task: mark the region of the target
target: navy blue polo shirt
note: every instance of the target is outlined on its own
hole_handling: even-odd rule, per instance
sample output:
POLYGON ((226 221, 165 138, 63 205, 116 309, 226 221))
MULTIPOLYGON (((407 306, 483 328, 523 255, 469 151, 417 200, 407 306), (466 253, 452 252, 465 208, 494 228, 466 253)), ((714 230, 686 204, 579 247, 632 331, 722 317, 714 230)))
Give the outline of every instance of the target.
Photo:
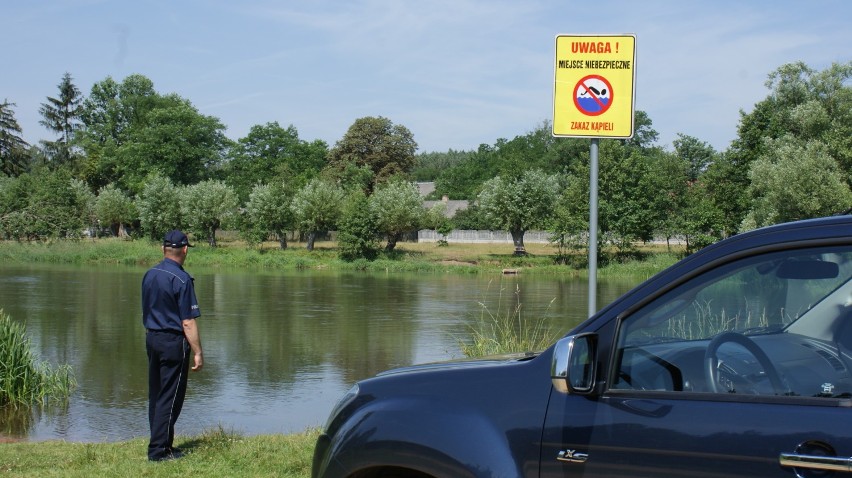
POLYGON ((183 332, 182 320, 196 318, 201 316, 194 289, 193 278, 175 261, 165 257, 161 262, 149 269, 144 276, 142 283, 142 298, 143 324, 146 329, 153 330, 165 330, 183 332))

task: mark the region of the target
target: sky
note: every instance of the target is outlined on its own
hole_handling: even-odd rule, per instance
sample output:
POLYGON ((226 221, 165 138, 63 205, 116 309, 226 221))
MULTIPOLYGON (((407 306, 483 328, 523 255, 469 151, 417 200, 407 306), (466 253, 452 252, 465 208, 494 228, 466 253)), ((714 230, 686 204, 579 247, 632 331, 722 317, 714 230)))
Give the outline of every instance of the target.
POLYGON ((852 59, 852 2, 845 0, 717 0, 576 1, 572 0, 350 0, 346 1, 232 0, 29 0, 0 2, 3 29, 0 68, 0 99, 17 104, 12 108, 28 143, 57 138, 40 125, 39 105, 58 95, 58 85, 66 71, 84 95, 109 76, 119 82, 133 73, 149 77, 160 94, 175 93, 188 100, 203 114, 216 117, 226 126, 226 136, 235 140, 246 136, 252 126, 272 122, 295 127, 304 141, 323 140, 333 147, 358 117, 382 116, 411 130, 420 152, 468 150, 527 133, 553 119, 555 37, 561 34, 635 34, 635 109, 646 111, 659 135, 658 144, 669 149, 679 133, 695 137, 723 152, 735 137, 741 111, 748 112, 770 93, 765 84, 769 74, 785 63, 801 61, 817 71, 852 59))

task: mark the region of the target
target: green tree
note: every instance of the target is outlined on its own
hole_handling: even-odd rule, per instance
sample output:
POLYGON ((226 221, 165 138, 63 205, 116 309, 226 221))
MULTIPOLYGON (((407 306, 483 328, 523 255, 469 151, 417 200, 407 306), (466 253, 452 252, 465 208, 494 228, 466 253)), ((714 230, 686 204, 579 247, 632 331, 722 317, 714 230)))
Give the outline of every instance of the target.
POLYGON ((89 233, 93 238, 96 233, 97 227, 96 204, 97 196, 90 190, 85 182, 73 177, 70 181, 70 187, 75 199, 74 203, 83 223, 87 228, 89 233))
POLYGON ((434 152, 417 154, 415 158, 415 163, 412 174, 416 181, 433 181, 438 177, 441 172, 454 166, 469 158, 472 152, 460 151, 450 149, 446 152, 434 152))
POLYGON ((589 222, 588 207, 589 201, 587 184, 589 180, 575 175, 567 175, 564 179, 564 183, 555 204, 549 230, 551 234, 551 241, 558 247, 557 258, 558 263, 567 264, 582 249, 587 247, 586 234, 589 229, 589 222))
POLYGON ((290 183, 294 185, 302 186, 320 174, 327 165, 327 159, 329 148, 327 143, 322 140, 314 140, 309 142, 301 139, 295 146, 295 152, 292 158, 285 164, 284 173, 290 183))
POLYGON ((301 231, 307 234, 306 250, 313 251, 317 233, 334 228, 340 216, 340 211, 344 193, 342 189, 332 182, 315 178, 296 193, 293 198, 291 205, 291 209, 295 217, 297 224, 301 231))
POLYGON ((621 141, 625 146, 642 149, 653 147, 658 140, 659 134, 653 127, 653 123, 649 115, 645 112, 641 110, 636 110, 634 116, 634 135, 629 139, 621 141))
POLYGON ((397 175, 410 173, 414 166, 417 146, 410 131, 402 125, 396 125, 389 119, 382 117, 365 117, 358 119, 352 124, 343 137, 328 153, 328 164, 337 171, 342 171, 350 164, 367 167, 374 173, 373 181, 369 186, 368 193, 372 191, 376 184, 384 182, 397 175))
POLYGON ((652 239, 655 231, 659 229, 661 209, 657 207, 660 201, 666 199, 654 185, 661 183, 652 174, 652 157, 644 151, 624 146, 613 141, 601 145, 601 156, 599 194, 599 212, 600 238, 616 247, 618 255, 632 254, 635 241, 647 241, 652 239))
POLYGON ((823 142, 814 139, 803 144, 791 136, 776 140, 767 140, 772 142, 767 149, 767 153, 753 163, 750 172, 751 183, 750 192, 754 198, 753 207, 744 220, 743 230, 784 222, 833 214, 848 209, 852 203, 852 193, 846 181, 846 176, 823 142))
POLYGON ((495 144, 495 153, 496 171, 498 175, 506 179, 514 180, 521 177, 526 170, 537 169, 544 171, 549 171, 553 170, 547 162, 548 153, 556 144, 558 140, 552 136, 549 121, 524 135, 517 136, 510 141, 500 140, 495 144))
POLYGON ((95 84, 89 97, 84 101, 82 117, 84 125, 79 134, 80 143, 86 154, 86 159, 81 169, 83 178, 94 188, 98 189, 112 182, 123 190, 138 194, 142 190, 146 176, 156 173, 167 177, 179 185, 193 184, 212 177, 222 161, 225 149, 230 143, 224 135, 224 127, 218 119, 200 114, 190 102, 176 95, 158 95, 150 79, 140 75, 130 75, 119 84, 110 78, 95 84))
POLYGON ((497 175, 498 170, 494 148, 486 144, 481 144, 477 150, 458 162, 457 164, 442 171, 435 180, 435 194, 439 196, 447 195, 450 199, 461 200, 474 200, 485 181, 497 175))
POLYGON ((435 181, 436 187, 433 197, 437 198, 445 195, 454 199, 475 199, 485 181, 498 175, 506 179, 518 179, 526 170, 539 169, 548 174, 561 174, 568 170, 573 163, 589 156, 589 140, 573 138, 554 138, 550 121, 544 121, 527 134, 516 136, 513 140, 498 139, 493 146, 482 144, 476 152, 472 152, 455 164, 441 171, 435 181))
POLYGON ((58 165, 70 164, 73 156, 72 147, 72 139, 79 127, 82 113, 82 103, 83 99, 80 91, 73 83, 70 73, 66 72, 58 86, 59 92, 58 98, 48 97, 47 102, 41 104, 39 111, 43 119, 39 123, 60 136, 56 141, 42 141, 42 145, 48 157, 53 164, 58 165))
POLYGON ((278 181, 286 181, 296 187, 301 187, 311 179, 317 176, 325 165, 325 158, 328 152, 328 148, 324 141, 307 142, 299 139, 297 129, 292 125, 285 129, 275 122, 253 126, 247 136, 238 140, 231 149, 229 158, 223 168, 223 177, 235 189, 242 200, 247 199, 250 191, 257 183, 272 183, 278 181))
MULTIPOLYGON (((808 142, 817 141, 825 145, 825 152, 839 163, 843 171, 852 171, 852 87, 848 84, 852 75, 852 61, 844 63, 836 63, 822 72, 814 71, 801 61, 783 65, 769 75, 766 85, 770 91, 768 97, 757 103, 751 113, 742 112, 737 135, 724 159, 725 163, 716 176, 724 180, 727 187, 719 194, 714 194, 715 200, 725 214, 725 219, 738 225, 752 208, 752 198, 747 195, 755 191, 750 185, 750 173, 753 161, 775 155, 771 148, 778 144, 771 140, 778 140, 786 137, 785 142, 796 141, 803 150, 808 142)), ((846 173, 846 182, 852 184, 852 176, 846 173)), ((736 227, 728 226, 736 232, 736 227)))
POLYGON ((133 129, 130 134, 130 140, 117 150, 118 169, 123 187, 131 191, 139 191, 143 186, 145 176, 155 172, 165 175, 178 185, 191 185, 208 178, 220 163, 227 140, 224 135, 224 127, 218 119, 200 114, 189 102, 172 95, 163 99, 162 104, 147 113, 144 125, 133 129))
POLYGON ((749 180, 747 174, 748 170, 743 171, 742 167, 735 155, 726 152, 720 155, 709 166, 699 179, 714 209, 719 212, 719 229, 722 237, 728 237, 738 232, 742 219, 750 207, 750 200, 748 196, 749 180))
POLYGON ((16 105, 5 100, 0 105, 0 173, 14 177, 21 175, 28 170, 28 158, 26 150, 30 145, 23 139, 21 128, 15 117, 12 107, 16 105))
POLYGON ((17 178, 8 188, 3 196, 6 204, 3 219, 0 223, 5 235, 10 238, 32 240, 61 239, 75 239, 81 237, 86 227, 91 224, 93 195, 81 182, 74 180, 67 169, 62 168, 55 171, 43 170, 33 175, 25 174, 17 178), (9 194, 14 194, 18 197, 10 204, 9 194))
MULTIPOLYGON (((676 213, 683 203, 686 184, 686 164, 676 156, 668 154, 657 147, 641 148, 619 140, 609 140, 600 142, 598 193, 598 251, 602 255, 607 243, 615 246, 618 255, 633 253, 635 241, 650 241, 658 231, 673 235, 674 224, 666 223, 666 218, 676 213)), ((558 240, 573 240, 572 235, 587 232, 589 221, 589 162, 587 157, 573 164, 565 183, 566 187, 560 199, 559 213, 553 231, 558 240)))
POLYGON ((684 236, 686 243, 686 252, 691 253, 723 238, 723 212, 716 207, 708 190, 709 183, 702 180, 698 180, 689 184, 683 206, 676 217, 679 232, 684 236))
POLYGON ((344 190, 349 191, 358 189, 366 193, 371 190, 375 175, 371 169, 367 166, 359 166, 354 163, 349 163, 344 165, 342 170, 336 170, 332 168, 327 168, 322 171, 320 177, 327 181, 330 181, 340 185, 344 190))
POLYGON ((345 197, 341 210, 341 215, 338 224, 338 248, 340 256, 343 260, 352 261, 359 259, 371 260, 375 258, 379 249, 378 230, 377 219, 370 206, 370 200, 361 189, 354 189, 345 197))
POLYGON ((455 229, 466 230, 492 230, 497 228, 491 224, 485 216, 481 208, 474 202, 464 209, 458 210, 451 219, 451 222, 455 229))
POLYGON ((680 156, 677 152, 673 154, 665 151, 660 148, 650 148, 645 151, 643 165, 647 172, 639 178, 636 192, 644 203, 647 209, 643 215, 643 219, 649 221, 652 226, 642 234, 642 239, 647 241, 660 234, 668 240, 674 236, 683 233, 682 224, 679 220, 688 200, 687 196, 691 179, 692 171, 697 167, 695 162, 680 156))
POLYGON ((518 180, 507 180, 499 176, 487 181, 478 197, 479 204, 488 220, 498 228, 507 230, 511 233, 516 252, 525 252, 523 239, 525 232, 533 228, 544 228, 548 225, 558 193, 559 187, 557 177, 553 175, 548 175, 539 170, 526 171, 518 180))
POLYGON ((395 179, 378 186, 370 198, 370 206, 372 213, 376 218, 377 229, 380 234, 385 234, 387 241, 385 249, 389 252, 393 250, 404 233, 416 231, 419 227, 425 212, 419 191, 416 184, 399 179, 395 179))
POLYGON ((283 181, 276 181, 270 184, 257 184, 252 190, 245 208, 248 219, 249 242, 260 242, 271 234, 275 235, 282 250, 287 249, 287 231, 294 229, 295 219, 290 207, 290 200, 293 193, 283 181))
POLYGON ((149 111, 155 107, 158 97, 151 80, 141 75, 129 75, 120 84, 110 77, 93 85, 88 97, 84 99, 81 117, 83 125, 76 135, 85 154, 84 160, 81 166, 83 178, 93 187, 98 189, 110 183, 121 184, 119 166, 118 149, 129 140, 132 129, 143 126, 143 120, 149 111))
POLYGON ((131 198, 113 184, 110 184, 100 189, 95 205, 95 214, 100 223, 107 225, 110 231, 113 236, 127 236, 125 226, 131 223, 137 219, 138 215, 135 204, 131 198))
POLYGON ((446 216, 447 204, 443 202, 438 202, 429 209, 423 219, 422 226, 433 230, 442 237, 438 241, 438 246, 448 246, 447 237, 453 230, 453 222, 446 216))
POLYGON ((239 204, 236 194, 232 188, 221 181, 215 180, 207 180, 198 183, 183 187, 184 191, 180 204, 181 212, 190 231, 194 232, 197 237, 207 239, 210 247, 217 247, 215 231, 225 225, 236 216, 239 204))
POLYGON ((28 198, 32 188, 32 180, 29 174, 25 173, 16 177, 9 177, 0 175, 0 238, 8 240, 13 239, 20 240, 27 237, 26 218, 24 212, 28 203, 28 198))
POLYGON ((182 194, 181 188, 177 187, 169 178, 157 174, 149 177, 144 188, 135 203, 139 215, 140 225, 145 234, 152 240, 158 241, 162 239, 165 233, 173 229, 184 229, 181 211, 181 201, 187 200, 182 194))
POLYGON ((689 165, 688 174, 688 180, 693 181, 697 179, 715 160, 717 153, 711 145, 694 137, 678 133, 677 138, 673 142, 676 156, 687 163, 689 165))

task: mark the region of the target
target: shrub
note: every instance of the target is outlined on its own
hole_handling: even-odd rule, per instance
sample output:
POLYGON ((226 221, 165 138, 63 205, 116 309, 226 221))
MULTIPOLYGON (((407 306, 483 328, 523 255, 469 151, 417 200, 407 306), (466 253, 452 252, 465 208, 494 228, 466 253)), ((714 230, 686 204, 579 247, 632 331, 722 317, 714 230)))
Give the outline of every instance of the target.
POLYGON ((360 190, 356 190, 347 197, 343 205, 341 217, 338 227, 338 247, 340 257, 346 261, 355 261, 360 259, 371 260, 376 258, 379 247, 379 242, 377 236, 377 229, 376 218, 369 208, 369 200, 360 190))
POLYGON ((23 324, 16 323, 0 309, 0 406, 36 404, 50 398, 59 399, 67 399, 76 384, 71 366, 63 365, 53 369, 45 362, 38 362, 33 352, 23 324))

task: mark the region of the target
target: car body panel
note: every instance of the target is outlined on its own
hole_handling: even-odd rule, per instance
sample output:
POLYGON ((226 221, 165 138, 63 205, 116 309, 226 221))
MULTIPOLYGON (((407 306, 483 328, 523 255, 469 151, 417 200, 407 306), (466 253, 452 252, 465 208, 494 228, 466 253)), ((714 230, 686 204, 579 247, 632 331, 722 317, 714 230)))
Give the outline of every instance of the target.
POLYGON ((470 470, 475 468, 502 476, 538 476, 540 431, 550 392, 550 383, 535 379, 547 375, 547 361, 529 357, 519 360, 481 360, 409 367, 360 382, 359 400, 343 410, 326 433, 330 438, 322 446, 334 460, 315 459, 315 476, 338 477, 379 464, 416 470, 436 476, 483 476, 470 470), (525 400, 518 402, 514 391, 525 390, 525 400))
POLYGON ((808 406, 783 399, 754 402, 724 401, 705 395, 694 394, 677 397, 638 393, 614 393, 595 400, 554 393, 549 410, 544 433, 541 477, 567 476, 599 477, 628 476, 632 477, 695 476, 718 477, 791 476, 790 470, 780 467, 778 459, 781 453, 793 453, 800 444, 814 441, 830 444, 840 456, 852 456, 852 438, 848 430, 852 415, 849 404, 830 406, 815 401, 808 406), (562 462, 557 459, 558 452, 571 449, 589 456, 584 464, 562 462), (848 415, 850 420, 837 420, 848 415))
MULTIPOLYGON (((631 345, 622 342, 630 324, 685 287, 728 267, 776 254, 852 245, 852 216, 838 216, 774 226, 735 236, 695 253, 637 286, 573 329, 568 335, 594 337, 593 384, 588 390, 561 391, 551 385, 555 346, 536 356, 512 360, 441 364, 398 370, 361 382, 358 397, 333 416, 317 446, 313 472, 315 477, 373 476, 366 471, 391 466, 402 472, 412 469, 430 476, 516 477, 611 476, 793 476, 793 469, 781 460, 783 454, 836 456, 841 470, 852 453, 852 397, 813 398, 841 383, 844 391, 852 384, 852 350, 826 340, 824 335, 837 333, 833 325, 823 326, 815 337, 798 336, 806 326, 776 335, 757 335, 750 339, 778 368, 785 390, 775 393, 754 358, 734 345, 721 350, 716 362, 707 362, 709 337, 678 343, 648 343, 633 357, 631 345), (722 370, 740 373, 754 381, 750 388, 738 383, 738 393, 721 393, 706 387, 708 363, 722 370), (636 373, 630 387, 619 386, 624 374, 636 373)), ((796 468, 804 476, 821 476, 796 468)), ((743 295, 754 286, 743 284, 743 295)), ((804 313, 818 309, 808 304, 804 313)))

